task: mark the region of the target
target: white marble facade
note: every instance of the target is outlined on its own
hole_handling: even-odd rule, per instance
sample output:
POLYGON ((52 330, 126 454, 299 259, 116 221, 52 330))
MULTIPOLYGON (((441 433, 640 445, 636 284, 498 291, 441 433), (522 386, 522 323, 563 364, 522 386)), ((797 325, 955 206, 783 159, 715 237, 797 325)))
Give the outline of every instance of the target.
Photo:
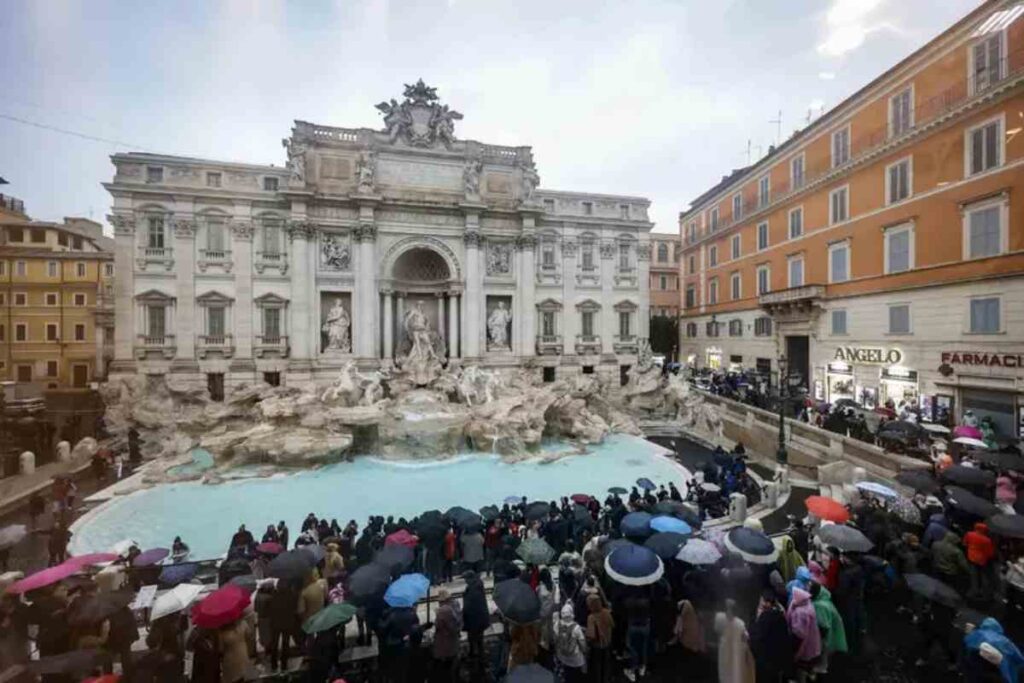
POLYGON ((542 190, 530 147, 503 147, 454 138, 454 122, 463 116, 439 102, 434 90, 420 82, 406 87, 404 100, 376 105, 384 115, 384 130, 334 128, 298 121, 284 141, 286 164, 260 166, 142 153, 114 154, 115 177, 105 185, 112 196, 118 270, 114 375, 175 373, 184 382, 224 381, 228 387, 263 379, 298 384, 334 376, 345 361, 354 359, 363 367, 389 366, 409 345, 402 322, 413 307, 422 311, 442 342, 445 360, 463 365, 516 366, 533 359, 537 366, 554 366, 556 375, 589 371, 618 376, 620 367, 635 363, 637 342, 648 335, 649 201, 644 198, 542 190))

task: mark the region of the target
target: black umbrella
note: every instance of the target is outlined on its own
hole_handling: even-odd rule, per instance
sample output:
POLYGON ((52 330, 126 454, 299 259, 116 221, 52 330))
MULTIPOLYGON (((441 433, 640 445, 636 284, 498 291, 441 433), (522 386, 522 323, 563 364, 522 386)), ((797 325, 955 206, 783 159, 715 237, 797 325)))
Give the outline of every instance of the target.
POLYGON ((866 553, 875 545, 859 530, 853 527, 842 524, 828 524, 820 527, 816 533, 820 541, 827 546, 831 546, 843 551, 866 553))
POLYGON ((371 563, 358 568, 349 576, 349 591, 346 597, 347 601, 359 606, 367 605, 377 600, 382 600, 387 588, 391 581, 391 573, 389 567, 375 563, 371 563))
POLYGON ((663 560, 674 558, 681 548, 688 540, 687 536, 673 532, 661 532, 653 535, 644 542, 644 546, 652 550, 663 560))
POLYGON ((528 521, 532 521, 539 520, 549 515, 551 507, 549 503, 541 501, 536 501, 526 506, 525 515, 528 521))
POLYGON ((231 578, 237 576, 251 574, 252 568, 248 560, 242 557, 236 557, 223 561, 217 570, 218 576, 218 585, 223 585, 229 582, 231 578))
POLYGON ((937 480, 928 472, 924 470, 908 470, 899 473, 896 477, 896 481, 903 485, 911 488, 918 492, 926 494, 934 493, 942 487, 937 480))
POLYGON ((1024 471, 1024 457, 1017 454, 999 451, 984 450, 976 450, 969 454, 971 458, 987 465, 1004 470, 1024 471))
POLYGON ((109 656, 101 650, 84 649, 67 652, 62 654, 44 657, 28 662, 27 667, 34 673, 41 675, 72 674, 83 674, 88 673, 100 666, 104 662, 109 661, 109 656))
POLYGON ((996 477, 992 472, 973 467, 968 467, 960 465, 955 465, 944 470, 941 475, 942 479, 947 482, 961 486, 974 487, 985 487, 994 485, 996 477))
POLYGON ((485 521, 489 522, 497 519, 500 515, 499 507, 492 505, 481 507, 480 510, 480 515, 485 521))
POLYGON ((882 423, 878 428, 878 432, 881 437, 885 433, 902 436, 906 438, 918 438, 923 430, 920 426, 915 423, 903 420, 895 420, 882 423))
POLYGON ((477 514, 473 513, 472 516, 465 515, 458 520, 457 525, 463 532, 474 533, 481 530, 483 523, 483 519, 477 514))
POLYGON ((449 525, 439 516, 436 518, 432 517, 428 518, 420 517, 413 526, 416 533, 425 543, 443 538, 449 529, 449 525))
POLYGON ((80 626, 90 624, 97 624, 105 620, 116 612, 132 603, 134 599, 134 593, 130 591, 118 591, 107 593, 98 593, 86 596, 74 602, 68 616, 68 623, 73 626, 80 626))
MULTIPOLYGON (((266 571, 269 577, 287 580, 304 580, 311 572, 313 566, 312 555, 302 550, 292 550, 279 555, 270 562, 266 571)), ((244 574, 252 574, 251 569, 244 574)))
POLYGON ((415 553, 413 549, 403 545, 395 544, 388 544, 376 553, 373 560, 374 563, 388 568, 393 576, 397 576, 403 573, 411 567, 414 561, 415 553))
POLYGON ((493 599, 499 611, 506 620, 519 624, 526 624, 536 622, 540 617, 541 605, 538 594, 526 583, 516 578, 504 581, 496 585, 493 592, 493 599))
POLYGON ((905 575, 908 587, 914 592, 929 600, 951 607, 957 607, 962 603, 962 599, 957 591, 940 580, 928 575, 917 573, 905 575))
POLYGON ((459 506, 453 506, 445 512, 444 517, 457 524, 463 519, 467 517, 478 517, 478 514, 466 508, 459 506))
POLYGON ((699 513, 689 506, 679 501, 667 500, 663 500, 655 504, 654 511, 656 514, 673 516, 686 522, 694 529, 701 529, 701 522, 699 513))
POLYGON ((593 529, 595 522, 589 510, 583 506, 575 505, 573 508, 572 515, 573 523, 578 527, 586 529, 593 529))
POLYGON ((986 521, 990 532, 996 535, 1008 538, 1024 539, 1024 515, 1010 514, 995 514, 986 521))
POLYGON ((608 492, 617 495, 624 495, 628 493, 628 489, 618 486, 613 486, 608 489, 608 492))
POLYGON ((955 509, 964 513, 983 518, 987 518, 998 513, 998 508, 992 503, 962 488, 953 486, 947 486, 946 491, 947 495, 946 502, 955 509))

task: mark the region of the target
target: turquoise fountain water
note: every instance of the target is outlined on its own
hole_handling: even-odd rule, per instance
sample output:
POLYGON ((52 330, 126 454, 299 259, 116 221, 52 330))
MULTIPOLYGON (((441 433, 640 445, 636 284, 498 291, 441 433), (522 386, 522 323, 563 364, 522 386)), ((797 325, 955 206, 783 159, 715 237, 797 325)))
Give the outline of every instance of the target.
MULTIPOLYGON (((658 484, 673 482, 681 488, 689 473, 668 456, 668 450, 640 438, 615 434, 583 455, 571 455, 545 465, 536 459, 507 465, 498 456, 474 453, 437 461, 386 461, 368 456, 311 471, 208 485, 195 482, 162 485, 114 499, 82 517, 73 525, 72 554, 109 550, 113 544, 128 537, 137 540, 144 547, 169 546, 177 534, 191 547, 193 560, 222 556, 233 533, 244 522, 258 540, 268 524, 286 520, 295 538, 302 519, 310 512, 336 519, 342 525, 353 518, 362 526, 370 514, 411 517, 430 508, 444 510, 457 504, 474 510, 489 504, 498 504, 509 495, 525 495, 532 499, 550 500, 575 493, 604 494, 609 486, 632 486, 638 477, 648 477, 658 484)), ((566 443, 556 443, 545 446, 545 451, 570 449, 566 443)))

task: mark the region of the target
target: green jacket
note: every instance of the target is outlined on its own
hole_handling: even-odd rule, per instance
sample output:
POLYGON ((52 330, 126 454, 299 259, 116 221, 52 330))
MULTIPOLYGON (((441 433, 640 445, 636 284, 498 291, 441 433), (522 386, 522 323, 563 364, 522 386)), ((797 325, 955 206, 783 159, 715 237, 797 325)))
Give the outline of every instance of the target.
POLYGON ((828 653, 841 652, 846 653, 848 649, 844 625, 841 616, 831 600, 831 593, 822 585, 817 596, 812 602, 816 615, 818 626, 822 633, 822 646, 828 653))
POLYGON ((945 536, 931 545, 932 561, 934 569, 943 574, 950 576, 965 575, 969 574, 969 567, 965 556, 960 546, 959 536, 948 530, 945 536))

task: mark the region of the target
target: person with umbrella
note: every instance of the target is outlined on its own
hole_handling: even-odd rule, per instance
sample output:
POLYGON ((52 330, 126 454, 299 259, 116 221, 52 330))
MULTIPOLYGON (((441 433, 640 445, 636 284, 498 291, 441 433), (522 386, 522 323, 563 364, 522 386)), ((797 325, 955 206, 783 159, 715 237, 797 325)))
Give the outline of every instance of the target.
POLYGON ((791 636, 785 613, 775 593, 770 589, 765 589, 762 593, 755 619, 749 631, 750 647, 755 660, 757 682, 779 683, 789 679, 793 664, 791 636))
POLYGON ((828 589, 813 581, 810 585, 810 593, 822 642, 822 651, 821 658, 814 668, 815 674, 827 675, 830 658, 836 653, 844 653, 848 651, 845 628, 842 618, 832 601, 828 589))
POLYGON ((862 566, 848 553, 843 553, 838 557, 839 567, 835 588, 832 594, 834 604, 841 614, 845 631, 848 648, 850 653, 855 656, 860 654, 861 641, 865 624, 864 600, 865 582, 865 575, 862 566))
POLYGON ((318 613, 326 606, 327 596, 327 587, 324 579, 317 578, 311 573, 307 575, 305 585, 299 595, 298 604, 298 608, 299 624, 304 623, 318 613))
POLYGON ((270 663, 272 671, 287 670, 290 643, 293 639, 298 646, 301 642, 298 635, 299 631, 298 610, 299 593, 293 579, 279 579, 270 599, 268 607, 270 623, 270 663))
POLYGON ((939 540, 932 544, 931 551, 932 566, 938 578, 947 583, 962 593, 965 587, 969 584, 970 576, 970 566, 961 548, 960 539, 955 532, 947 530, 944 536, 939 540))
POLYGON ((423 629, 420 625, 415 606, 407 607, 390 607, 386 612, 381 625, 379 660, 385 676, 384 680, 390 683, 405 683, 407 677, 411 653, 421 646, 423 629))
POLYGON ((464 530, 459 540, 459 547, 461 554, 463 570, 471 570, 478 573, 484 569, 484 539, 478 527, 468 532, 464 530))
POLYGON ((490 616, 483 584, 476 572, 470 570, 463 573, 466 586, 463 596, 463 630, 467 633, 469 648, 468 656, 478 667, 483 665, 483 635, 490 624, 490 616))

